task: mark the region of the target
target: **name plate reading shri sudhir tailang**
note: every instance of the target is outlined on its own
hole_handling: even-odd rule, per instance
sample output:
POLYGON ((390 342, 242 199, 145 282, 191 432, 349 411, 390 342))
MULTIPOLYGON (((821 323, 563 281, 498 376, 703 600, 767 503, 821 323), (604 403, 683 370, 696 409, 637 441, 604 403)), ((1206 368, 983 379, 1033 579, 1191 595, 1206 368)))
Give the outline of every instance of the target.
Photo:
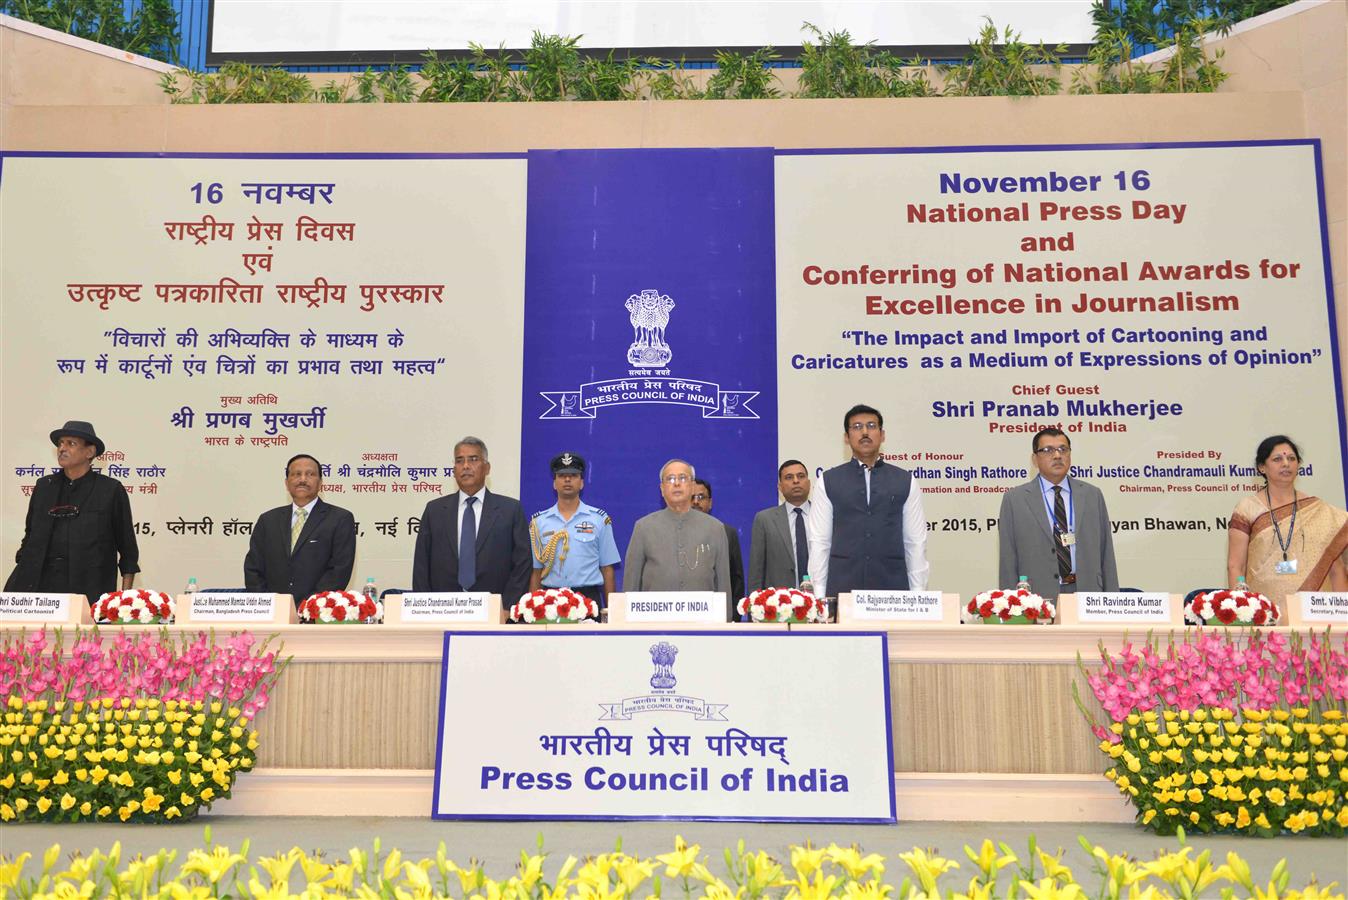
POLYGON ((191 622, 273 622, 277 616, 276 605, 279 594, 263 592, 196 592, 185 596, 187 601, 184 619, 191 622))
POLYGON ((20 623, 68 623, 71 617, 71 594, 11 592, 2 592, 0 596, 0 621, 20 623))
POLYGON ((851 593, 851 609, 849 619, 853 621, 888 621, 941 623, 943 619, 942 593, 938 591, 898 591, 858 590, 851 593))
POLYGON ((1078 624, 1172 624, 1172 597, 1169 593, 1151 592, 1080 592, 1074 595, 1060 595, 1058 605, 1074 604, 1078 624))

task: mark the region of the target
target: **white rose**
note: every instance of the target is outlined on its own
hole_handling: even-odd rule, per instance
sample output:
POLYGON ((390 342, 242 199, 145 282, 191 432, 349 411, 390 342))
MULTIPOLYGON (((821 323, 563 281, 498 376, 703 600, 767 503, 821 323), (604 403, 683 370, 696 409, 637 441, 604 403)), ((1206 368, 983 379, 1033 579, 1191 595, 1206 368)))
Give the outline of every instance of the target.
POLYGON ((1236 612, 1237 620, 1246 623, 1252 622, 1254 617, 1254 613, 1257 607, 1254 604, 1241 607, 1237 607, 1236 612))

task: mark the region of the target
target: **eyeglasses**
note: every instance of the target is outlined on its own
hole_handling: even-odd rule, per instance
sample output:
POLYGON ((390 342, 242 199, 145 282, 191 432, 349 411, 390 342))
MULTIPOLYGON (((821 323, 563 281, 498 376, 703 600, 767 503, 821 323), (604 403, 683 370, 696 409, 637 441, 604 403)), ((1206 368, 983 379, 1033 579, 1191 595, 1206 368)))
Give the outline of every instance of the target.
POLYGON ((709 499, 707 494, 703 493, 694 493, 690 499, 694 502, 701 502, 709 499))
POLYGON ((686 474, 674 474, 662 477, 662 481, 667 484, 681 484, 686 483, 691 480, 690 476, 686 474))
POLYGON ((853 422, 847 428, 854 433, 860 433, 864 431, 875 431, 880 430, 880 425, 878 422, 869 421, 865 422, 853 422))
POLYGON ((51 507, 48 511, 48 515, 55 519, 68 519, 77 517, 80 513, 80 508, 73 505, 58 505, 51 507))
POLYGON ((474 465, 482 462, 482 457, 477 455, 470 455, 472 456, 459 457, 455 457, 454 462, 456 466, 461 466, 467 464, 472 464, 474 465))
POLYGON ((1070 455, 1072 449, 1068 446, 1043 446, 1034 451, 1038 455, 1046 457, 1051 456, 1063 456, 1070 455))

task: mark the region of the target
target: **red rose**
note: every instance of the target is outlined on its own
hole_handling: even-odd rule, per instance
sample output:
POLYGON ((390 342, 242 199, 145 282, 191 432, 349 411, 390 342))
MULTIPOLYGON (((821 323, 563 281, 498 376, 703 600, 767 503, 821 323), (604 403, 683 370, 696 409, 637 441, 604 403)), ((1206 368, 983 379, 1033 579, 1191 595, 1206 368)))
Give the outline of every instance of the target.
POLYGON ((1004 596, 1004 592, 1000 590, 994 590, 989 594, 989 599, 998 599, 1004 596))
POLYGON ((1011 610, 1008 608, 999 612, 998 615, 1003 621, 1007 621, 1012 615, 1011 610))
POLYGON ((970 600, 967 606, 967 611, 971 614, 977 613, 978 607, 975 600, 970 600))
POLYGON ((1236 620, 1237 616, 1233 609, 1223 608, 1219 608, 1216 613, 1216 617, 1224 624, 1230 624, 1236 620))
POLYGON ((333 608, 333 618, 338 621, 345 621, 346 617, 346 608, 342 606, 333 608))
POLYGON ((980 616, 985 617, 991 616, 993 613, 993 604, 991 600, 989 600, 980 605, 978 612, 980 616))
POLYGON ((1032 607, 1027 607, 1024 612, 1024 616, 1032 622, 1036 620, 1039 615, 1039 611, 1032 607))
POLYGON ((1234 598, 1235 602, 1238 607, 1244 607, 1249 605, 1249 599, 1245 596, 1238 596, 1234 598))
POLYGON ((809 612, 809 606, 802 606, 794 610, 794 614, 797 621, 804 621, 807 619, 809 612))
POLYGON ((1256 610, 1253 616, 1252 623, 1255 625, 1264 625, 1267 619, 1265 611, 1261 608, 1256 610))

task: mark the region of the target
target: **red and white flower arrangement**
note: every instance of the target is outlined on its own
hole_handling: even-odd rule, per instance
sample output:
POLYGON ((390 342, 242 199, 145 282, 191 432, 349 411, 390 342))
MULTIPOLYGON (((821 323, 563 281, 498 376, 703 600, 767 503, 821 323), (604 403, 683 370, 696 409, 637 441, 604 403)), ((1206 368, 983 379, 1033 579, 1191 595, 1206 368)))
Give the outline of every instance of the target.
POLYGON ((975 595, 961 611, 961 623, 1007 624, 1049 624, 1056 614, 1055 604, 1025 588, 986 591, 975 595))
POLYGON ((1265 596, 1254 590, 1223 590, 1199 593, 1185 609, 1184 617, 1186 624, 1207 625, 1268 626, 1277 625, 1281 617, 1277 606, 1265 596))
POLYGON ((299 619, 304 622, 323 624, 367 624, 383 622, 383 601, 366 597, 362 594, 352 591, 329 591, 314 594, 302 602, 299 609, 299 619))
POLYGON ((765 588, 739 600, 736 608, 740 616, 748 616, 752 622, 788 622, 805 623, 826 621, 826 603, 801 590, 789 588, 765 588))
POLYGON ((547 588, 524 595, 509 609, 509 621, 532 624, 553 623, 570 623, 598 619, 600 610, 597 602, 583 595, 566 588, 547 588))
POLYGON ((146 590, 124 590, 102 594, 94 608, 95 619, 98 623, 119 624, 172 624, 174 620, 172 600, 166 593, 146 590))

